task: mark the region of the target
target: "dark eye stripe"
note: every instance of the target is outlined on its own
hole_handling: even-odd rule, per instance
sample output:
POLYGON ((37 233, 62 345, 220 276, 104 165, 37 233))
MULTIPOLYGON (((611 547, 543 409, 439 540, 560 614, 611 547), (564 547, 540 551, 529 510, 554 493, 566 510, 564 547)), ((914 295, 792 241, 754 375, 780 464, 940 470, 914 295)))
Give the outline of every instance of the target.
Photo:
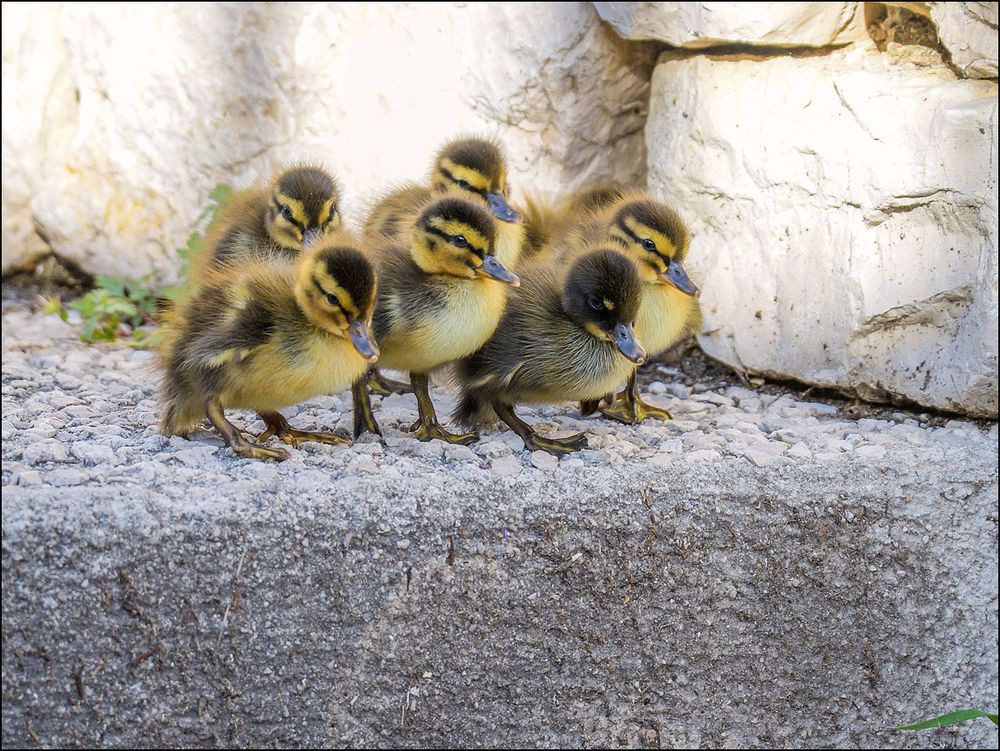
MULTIPOLYGON (((305 229, 304 225, 293 217, 293 218, 285 220, 288 221, 298 228, 298 229, 304 233, 305 229)), ((273 203, 274 209, 277 215, 281 214, 280 204, 275 201, 273 203)))
MULTIPOLYGON (((440 171, 449 179, 453 182, 458 183, 458 178, 444 167, 439 167, 440 171)), ((487 195, 487 191, 483 189, 477 188, 469 183, 468 190, 476 193, 484 197, 487 195)))
MULTIPOLYGON (((619 219, 617 222, 617 226, 634 242, 642 248, 642 239, 637 235, 625 224, 623 219, 619 219)), ((652 252, 659 256, 668 264, 671 262, 671 257, 657 248, 651 251, 650 250, 643 248, 649 252, 652 252)))
POLYGON ((312 275, 312 283, 320 290, 322 294, 326 296, 327 301, 331 304, 341 308, 343 307, 337 297, 331 293, 327 292, 315 275, 312 275))
MULTIPOLYGON (((441 238, 446 242, 451 244, 452 235, 432 226, 427 225, 425 228, 426 232, 441 238)), ((468 250, 481 259, 485 257, 486 251, 477 247, 470 242, 463 250, 468 250)))

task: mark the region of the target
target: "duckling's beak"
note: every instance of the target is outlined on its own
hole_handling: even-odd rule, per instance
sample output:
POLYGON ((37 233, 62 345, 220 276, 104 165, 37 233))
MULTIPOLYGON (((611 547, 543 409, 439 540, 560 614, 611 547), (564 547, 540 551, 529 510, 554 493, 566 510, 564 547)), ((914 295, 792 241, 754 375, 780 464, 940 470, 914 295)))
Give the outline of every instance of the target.
POLYGON ((671 284, 679 290, 689 295, 697 297, 700 296, 700 290, 691 280, 688 276, 681 263, 675 260, 670 263, 667 270, 660 274, 657 278, 660 282, 671 284))
POLYGON ((615 327, 611 333, 611 338, 616 347, 627 359, 638 364, 645 362, 646 356, 646 352, 636 338, 631 325, 624 323, 620 323, 615 327))
POLYGON ((489 193, 486 197, 489 208, 495 217, 507 223, 518 223, 522 221, 521 215, 509 205, 504 197, 498 193, 489 193))
POLYGON ((316 244, 322 236, 322 232, 321 228, 313 227, 304 232, 302 240, 303 247, 308 250, 316 244))
POLYGON ((514 287, 520 287, 520 281, 519 277, 506 269, 499 261, 495 255, 486 255, 482 265, 476 269, 476 275, 482 277, 490 278, 510 285, 514 287))
POLYGON ((369 362, 374 362, 378 359, 380 352, 379 348, 375 342, 371 330, 365 322, 356 320, 350 324, 349 333, 353 344, 359 353, 369 362))

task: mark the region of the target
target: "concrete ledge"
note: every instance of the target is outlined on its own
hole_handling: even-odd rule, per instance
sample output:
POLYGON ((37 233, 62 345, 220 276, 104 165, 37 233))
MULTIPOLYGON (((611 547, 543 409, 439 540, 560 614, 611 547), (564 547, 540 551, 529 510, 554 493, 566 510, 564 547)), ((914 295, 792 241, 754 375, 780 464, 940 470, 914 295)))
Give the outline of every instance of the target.
MULTIPOLYGON (((148 432, 151 393, 136 368, 111 369, 102 357, 142 358, 120 348, 80 348, 65 341, 32 349, 5 339, 3 513, 3 745, 524 746, 996 746, 996 730, 985 721, 927 734, 894 734, 888 726, 967 706, 995 709, 997 690, 997 437, 972 425, 896 431, 911 438, 879 444, 884 449, 758 462, 730 437, 714 456, 664 455, 685 426, 614 430, 597 441, 637 448, 596 449, 577 465, 536 466, 526 451, 506 453, 520 470, 505 476, 484 456, 418 455, 416 444, 392 429, 384 457, 370 445, 305 449, 280 466, 248 462, 199 442, 176 446, 148 432), (124 383, 126 406, 106 411, 97 396, 80 399, 94 414, 69 415, 55 437, 114 448, 112 460, 81 447, 65 457, 33 435, 32 400, 57 398, 56 378, 75 362, 84 385, 98 378, 109 400, 124 383)), ((711 434, 731 411, 724 403, 692 418, 711 434)))

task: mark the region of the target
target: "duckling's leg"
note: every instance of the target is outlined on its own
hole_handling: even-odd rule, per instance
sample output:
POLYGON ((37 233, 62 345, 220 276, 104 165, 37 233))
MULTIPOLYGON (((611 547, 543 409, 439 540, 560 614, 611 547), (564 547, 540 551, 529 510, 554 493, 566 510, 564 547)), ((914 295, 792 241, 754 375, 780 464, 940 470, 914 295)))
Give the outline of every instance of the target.
POLYGON ((542 450, 554 454, 567 454, 587 446, 587 437, 585 433, 579 433, 563 439, 547 439, 538 435, 531 426, 516 416, 512 406, 497 401, 492 404, 497 416, 502 420, 523 439, 526 448, 530 450, 542 450))
POLYGON ((425 374, 410 373, 411 381, 418 405, 419 419, 415 424, 416 430, 415 437, 422 441, 426 441, 436 438, 450 443, 467 445, 479 439, 477 433, 453 434, 444 429, 438 422, 435 409, 429 395, 429 377, 425 374))
MULTIPOLYGON (((584 400, 580 402, 580 410, 581 416, 587 416, 599 410, 601 399, 596 400, 584 400)), ((614 394, 612 393, 602 398, 609 403, 614 400, 614 394)))
POLYGON ((239 430, 225 418, 223 406, 217 397, 206 400, 205 406, 207 415, 212 424, 220 433, 227 444, 231 448, 238 454, 247 458, 285 460, 292 456, 289 452, 281 448, 273 449, 247 440, 239 430))
POLYGON ((264 421, 266 428, 256 439, 259 444, 265 441, 269 436, 274 435, 287 444, 297 448, 301 443, 312 441, 329 444, 350 444, 352 440, 333 433, 303 431, 292 428, 283 415, 277 412, 258 412, 259 417, 264 421))
POLYGON ((407 384, 399 382, 386 378, 376 369, 372 368, 369 372, 367 380, 368 387, 371 392, 377 395, 386 396, 390 394, 403 394, 411 392, 411 387, 407 384))
POLYGON ((601 407, 601 412, 607 417, 628 424, 637 424, 650 417, 668 421, 673 418, 668 411, 649 404, 643 401, 638 397, 636 384, 637 374, 634 370, 624 390, 618 394, 609 406, 601 407))
POLYGON ((354 438, 358 438, 366 432, 370 432, 382 438, 382 434, 373 414, 366 379, 362 378, 355 382, 352 386, 354 430, 354 438))

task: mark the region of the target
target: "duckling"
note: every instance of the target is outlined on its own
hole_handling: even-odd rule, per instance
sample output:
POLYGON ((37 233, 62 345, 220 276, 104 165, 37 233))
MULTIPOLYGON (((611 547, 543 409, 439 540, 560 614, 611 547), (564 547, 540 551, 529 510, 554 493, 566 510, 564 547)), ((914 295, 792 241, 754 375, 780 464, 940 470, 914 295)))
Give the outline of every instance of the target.
POLYGON ((375 304, 376 276, 372 266, 348 235, 334 235, 301 254, 295 265, 279 254, 263 253, 237 264, 232 261, 209 270, 199 291, 181 303, 166 330, 158 361, 163 371, 161 432, 185 435, 205 414, 236 454, 249 458, 285 460, 291 455, 283 449, 265 447, 261 442, 272 434, 293 447, 304 441, 350 444, 350 440, 332 433, 313 433, 293 429, 277 410, 318 395, 342 390, 363 376, 379 354, 370 327, 375 304), (225 418, 225 408, 255 409, 268 429, 255 441, 249 441, 225 418))
POLYGON ((268 185, 251 188, 235 196, 222 209, 206 235, 204 247, 192 266, 191 278, 196 285, 209 270, 260 252, 285 255, 290 258, 313 245, 325 235, 341 228, 342 220, 338 206, 341 192, 334 177, 319 167, 299 165, 286 169, 274 176, 268 185))
MULTIPOLYGON (((406 234, 414 219, 431 201, 445 193, 452 193, 467 199, 483 203, 497 220, 496 257, 505 268, 512 269, 518 262, 524 242, 524 232, 521 215, 507 203, 510 190, 507 180, 507 164, 500 145, 494 141, 477 137, 459 137, 445 144, 436 155, 431 169, 429 186, 415 183, 406 184, 386 195, 371 210, 364 224, 365 238, 378 247, 380 237, 405 242, 406 234)), ((403 393, 409 390, 406 385, 385 378, 376 370, 372 370, 368 384, 370 390, 376 394, 403 393)))
MULTIPOLYGON (((381 349, 380 366, 408 372, 418 404, 419 419, 413 427, 419 440, 439 439, 453 443, 467 444, 479 438, 474 433, 452 434, 439 425, 429 394, 429 373, 474 352, 491 337, 505 308, 508 286, 518 287, 520 278, 506 269, 496 256, 496 226, 491 216, 480 204, 450 194, 427 205, 410 226, 408 244, 390 244, 378 252, 378 300, 374 320, 374 330, 381 349)), ((355 438, 367 430, 381 434, 372 414, 365 383, 355 384, 355 438)))
MULTIPOLYGON (((589 212, 586 202, 579 203, 581 217, 570 233, 566 248, 585 247, 589 237, 612 243, 635 261, 643 285, 641 302, 636 323, 636 333, 652 355, 659 354, 700 329, 702 317, 698 299, 700 291, 687 274, 682 263, 688 252, 690 240, 687 228, 680 216, 670 207, 641 192, 615 189, 608 190, 603 187, 592 192, 589 212)), ((646 403, 639 398, 636 388, 636 372, 632 372, 624 390, 615 397, 608 397, 609 405, 600 408, 605 416, 629 424, 635 424, 647 418, 672 419, 669 412, 646 403)), ((581 411, 587 415, 598 408, 597 402, 581 403, 581 411)))
POLYGON ((461 137, 453 140, 444 145, 436 155, 430 175, 430 185, 408 184, 394 191, 379 201, 371 211, 364 227, 367 236, 383 235, 398 240, 409 225, 408 220, 437 195, 456 190, 464 198, 483 202, 500 224, 497 228, 496 255, 500 263, 508 269, 514 269, 520 256, 523 240, 522 215, 508 204, 510 190, 507 178, 507 163, 499 144, 487 139, 475 137, 461 137))
POLYGON ((618 386, 645 358, 645 352, 633 329, 642 296, 642 285, 633 262, 614 249, 598 249, 579 256, 567 270, 556 263, 526 266, 522 287, 511 299, 496 332, 481 349, 458 364, 457 376, 463 394, 453 419, 469 429, 500 418, 524 440, 526 448, 558 454, 571 452, 586 445, 585 433, 563 439, 542 438, 513 412, 515 404, 523 402, 553 402, 596 399, 618 386))

